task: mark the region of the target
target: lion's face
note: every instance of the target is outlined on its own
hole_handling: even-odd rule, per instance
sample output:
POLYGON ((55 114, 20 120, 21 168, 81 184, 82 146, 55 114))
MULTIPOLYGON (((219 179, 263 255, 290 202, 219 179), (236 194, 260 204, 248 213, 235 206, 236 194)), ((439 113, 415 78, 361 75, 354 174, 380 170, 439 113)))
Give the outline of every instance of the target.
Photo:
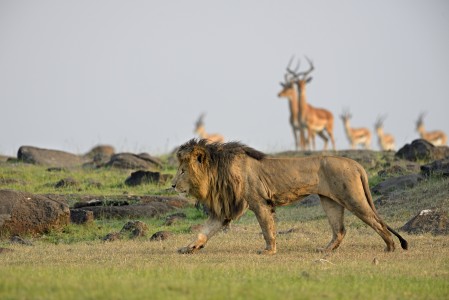
POLYGON ((188 151, 190 152, 178 155, 179 167, 177 172, 172 182, 172 186, 178 192, 182 194, 189 194, 199 199, 205 199, 207 195, 208 191, 209 182, 207 174, 207 168, 208 170, 206 159, 204 153, 200 153, 197 151, 188 151))

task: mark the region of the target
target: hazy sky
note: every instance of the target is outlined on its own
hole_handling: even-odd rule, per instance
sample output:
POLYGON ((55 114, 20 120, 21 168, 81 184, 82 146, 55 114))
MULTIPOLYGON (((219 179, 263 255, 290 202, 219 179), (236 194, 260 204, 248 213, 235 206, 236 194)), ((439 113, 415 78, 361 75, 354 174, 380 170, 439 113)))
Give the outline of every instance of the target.
MULTIPOLYGON (((419 113, 426 111, 425 125, 428 130, 439 129, 449 133, 449 1, 423 0, 327 1, 91 1, 32 1, 0 0, 0 154, 15 155, 21 144, 84 153, 97 144, 111 144, 119 151, 165 153, 194 136, 194 124, 201 112, 206 112, 206 131, 223 133, 227 140, 238 140, 264 151, 271 152, 294 149, 287 100, 277 97, 288 61, 293 54, 303 58, 305 53, 314 61, 313 81, 307 87, 308 102, 312 105, 329 109, 335 116, 335 134, 338 149, 347 149, 348 144, 339 115, 346 106, 351 110, 353 127, 367 126, 372 130, 377 115, 386 114, 385 131, 395 135, 398 147, 417 138, 415 122, 419 113)), ((376 137, 372 147, 378 149, 376 137)))

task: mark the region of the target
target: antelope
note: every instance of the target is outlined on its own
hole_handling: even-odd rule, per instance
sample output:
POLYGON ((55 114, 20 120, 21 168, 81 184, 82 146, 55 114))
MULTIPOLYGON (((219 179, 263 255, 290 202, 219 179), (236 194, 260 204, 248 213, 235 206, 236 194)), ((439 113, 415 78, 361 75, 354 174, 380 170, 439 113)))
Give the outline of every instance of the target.
POLYGON ((352 149, 355 149, 357 145, 361 144, 363 145, 365 149, 370 149, 371 139, 371 133, 369 129, 365 128, 351 128, 350 125, 350 120, 353 116, 348 112, 350 111, 346 111, 340 116, 343 121, 347 137, 351 145, 352 149))
POLYGON ((384 151, 395 150, 395 144, 394 137, 390 134, 384 133, 383 128, 383 123, 385 119, 385 117, 378 117, 375 124, 375 128, 378 138, 378 142, 380 149, 384 151))
POLYGON ((213 133, 215 134, 210 134, 206 133, 204 123, 204 119, 205 115, 204 113, 200 115, 200 116, 195 124, 195 128, 194 133, 198 135, 199 137, 203 139, 207 139, 210 143, 217 142, 221 143, 224 142, 224 138, 221 134, 213 133))
MULTIPOLYGON (((280 83, 283 89, 278 95, 279 98, 286 98, 289 100, 289 104, 290 116, 289 121, 292 128, 295 144, 295 150, 299 150, 300 147, 302 151, 305 150, 306 146, 305 144, 304 129, 301 125, 299 119, 299 105, 298 96, 293 93, 293 80, 289 76, 288 71, 284 76, 285 83, 281 82, 280 83)), ((287 67, 289 69, 294 57, 292 57, 287 67)), ((298 64, 295 70, 299 68, 298 64)))
MULTIPOLYGON (((282 85, 283 89, 279 94, 280 97, 286 97, 290 99, 297 99, 299 110, 298 118, 300 125, 300 130, 307 129, 307 140, 301 145, 304 147, 311 144, 314 151, 316 147, 315 142, 315 134, 318 134, 324 140, 324 150, 327 150, 327 146, 329 138, 331 139, 332 147, 335 151, 335 143, 333 133, 333 124, 334 118, 332 113, 325 109, 321 108, 316 108, 307 103, 306 90, 306 84, 310 82, 313 78, 309 76, 314 69, 313 63, 310 59, 306 57, 310 66, 309 70, 302 72, 298 72, 287 67, 287 74, 291 75, 293 79, 290 79, 289 84, 282 85), (328 136, 324 133, 326 132, 328 136)), ((305 133, 300 133, 303 138, 305 133)))
POLYGON ((443 131, 438 130, 427 132, 426 132, 424 127, 423 120, 425 114, 421 113, 418 118, 417 122, 416 123, 416 129, 419 133, 421 138, 429 142, 435 146, 437 146, 446 145, 447 139, 447 137, 443 131))

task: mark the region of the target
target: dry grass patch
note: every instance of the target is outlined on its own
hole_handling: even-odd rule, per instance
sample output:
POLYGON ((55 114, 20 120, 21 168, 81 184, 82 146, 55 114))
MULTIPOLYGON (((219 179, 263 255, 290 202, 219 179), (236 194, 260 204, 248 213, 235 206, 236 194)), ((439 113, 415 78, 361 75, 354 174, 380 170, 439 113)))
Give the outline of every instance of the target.
MULTIPOLYGON (((242 220, 228 233, 220 233, 201 251, 193 255, 180 255, 175 251, 193 238, 193 234, 176 234, 169 241, 151 242, 147 240, 130 240, 107 243, 99 242, 54 245, 37 241, 34 246, 11 246, 13 252, 0 255, 0 293, 3 299, 33 298, 38 299, 200 299, 314 299, 318 298, 365 299, 436 299, 445 297, 449 289, 449 237, 428 235, 404 236, 412 244, 409 251, 398 250, 393 253, 383 253, 383 240, 369 228, 349 226, 347 236, 340 249, 327 256, 313 250, 328 241, 331 235, 325 220, 316 220, 301 224, 294 222, 280 222, 279 229, 298 228, 293 233, 278 235, 278 253, 273 256, 263 256, 255 254, 264 244, 259 226, 254 222, 242 220), (372 264, 375 257, 379 264, 372 264)), ((348 216, 350 224, 354 217, 348 216)))

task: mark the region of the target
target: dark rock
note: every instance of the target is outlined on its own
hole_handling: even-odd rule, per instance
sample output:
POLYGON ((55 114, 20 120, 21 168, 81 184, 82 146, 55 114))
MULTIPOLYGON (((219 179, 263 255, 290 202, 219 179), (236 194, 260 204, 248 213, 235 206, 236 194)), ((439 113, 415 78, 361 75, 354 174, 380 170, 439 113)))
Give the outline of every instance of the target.
POLYGON ((155 233, 150 237, 150 241, 160 241, 167 240, 172 234, 171 232, 167 231, 159 231, 155 233))
POLYGON ((19 244, 23 245, 32 246, 34 245, 29 241, 25 240, 19 236, 15 235, 11 237, 10 242, 14 244, 19 244))
POLYGON ((66 168, 58 167, 51 167, 46 169, 48 170, 46 171, 51 172, 64 172, 68 170, 66 168))
POLYGON ((92 211, 90 211, 79 209, 70 209, 70 219, 72 223, 77 224, 89 224, 93 222, 94 220, 94 216, 92 211))
POLYGON ((129 177, 125 180, 125 184, 129 186, 135 186, 145 184, 155 183, 159 183, 160 178, 160 174, 159 172, 155 172, 139 170, 140 171, 132 172, 130 177, 129 177))
POLYGON ((400 149, 399 148, 398 152, 394 155, 399 158, 404 159, 411 161, 429 161, 442 159, 449 156, 449 147, 445 146, 439 146, 437 147, 433 145, 425 140, 421 139, 416 139, 411 144, 407 144, 400 149))
POLYGON ((435 161, 433 163, 421 166, 421 173, 424 175, 428 176, 432 175, 443 176, 449 176, 449 156, 444 159, 435 161))
POLYGON ((135 238, 145 236, 148 231, 148 227, 144 222, 138 221, 128 221, 123 227, 120 232, 121 234, 128 233, 130 234, 130 238, 135 238))
POLYGON ((55 188, 62 188, 75 187, 79 186, 79 182, 74 179, 74 178, 69 177, 67 178, 62 179, 55 184, 55 188))
POLYGON ((53 167, 60 167, 64 168, 80 166, 87 161, 84 158, 77 155, 62 151, 56 150, 43 149, 35 147, 27 146, 23 146, 19 148, 17 157, 19 161, 27 163, 35 164, 53 167))
POLYGON ((172 215, 167 216, 165 221, 163 225, 168 226, 170 226, 180 221, 180 220, 184 220, 187 217, 185 213, 179 212, 181 213, 170 214, 172 215))
POLYGON ((162 168, 161 162, 147 154, 140 154, 138 155, 130 153, 120 153, 112 156, 110 161, 106 165, 107 167, 111 167, 125 169, 141 169, 145 170, 158 169, 162 168))
POLYGON ((78 202, 74 204, 74 208, 94 207, 95 206, 126 206, 131 204, 126 200, 122 200, 102 199, 90 199, 82 202, 78 202))
POLYGON ((117 232, 113 232, 108 234, 104 237, 101 239, 105 242, 110 242, 118 240, 122 239, 121 238, 121 234, 117 232))
POLYGON ((38 234, 45 233, 53 229, 61 229, 70 222, 70 213, 68 204, 54 200, 42 195, 35 195, 28 193, 9 190, 0 190, 0 233, 8 233, 12 235, 31 234, 38 234))
POLYGON ((446 212, 442 210, 423 210, 417 215, 407 222, 401 229, 409 233, 417 234, 426 233, 432 233, 437 235, 442 234, 449 234, 448 217, 446 212))
POLYGON ((403 176, 390 178, 376 185, 372 189, 372 193, 383 194, 387 194, 395 190, 414 187, 418 182, 424 179, 423 175, 417 174, 412 174, 410 175, 405 175, 403 176))

